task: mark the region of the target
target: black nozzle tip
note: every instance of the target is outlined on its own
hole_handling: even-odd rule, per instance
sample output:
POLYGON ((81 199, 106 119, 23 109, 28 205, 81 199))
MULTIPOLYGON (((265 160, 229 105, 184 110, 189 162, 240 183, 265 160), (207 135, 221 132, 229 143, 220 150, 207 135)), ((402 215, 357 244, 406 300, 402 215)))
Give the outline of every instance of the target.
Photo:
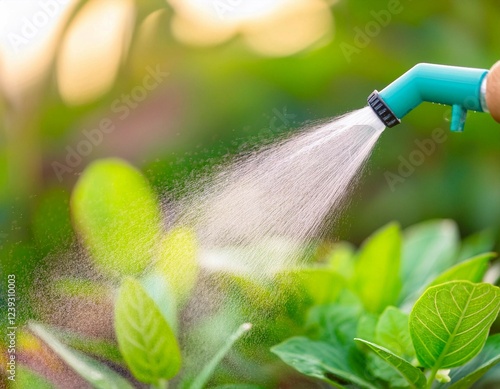
POLYGON ((380 119, 386 126, 390 128, 400 124, 401 121, 396 116, 388 106, 379 95, 378 91, 375 91, 370 94, 367 101, 370 106, 380 119))

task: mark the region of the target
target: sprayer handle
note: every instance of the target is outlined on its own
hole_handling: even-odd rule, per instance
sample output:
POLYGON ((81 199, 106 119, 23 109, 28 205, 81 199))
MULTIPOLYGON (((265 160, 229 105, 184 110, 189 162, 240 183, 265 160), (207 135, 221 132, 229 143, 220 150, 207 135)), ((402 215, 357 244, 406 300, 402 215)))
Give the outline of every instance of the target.
POLYGON ((500 122, 500 61, 498 61, 490 70, 487 77, 486 92, 486 104, 493 118, 498 122, 500 122))

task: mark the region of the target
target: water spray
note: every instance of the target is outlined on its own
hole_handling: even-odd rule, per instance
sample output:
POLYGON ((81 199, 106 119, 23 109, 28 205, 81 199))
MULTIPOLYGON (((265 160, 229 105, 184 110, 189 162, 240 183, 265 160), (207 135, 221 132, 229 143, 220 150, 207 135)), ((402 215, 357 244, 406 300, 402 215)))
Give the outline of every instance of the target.
POLYGON ((489 70, 472 68, 449 66, 422 63, 415 66, 381 91, 375 91, 368 97, 368 103, 382 121, 388 127, 393 127, 400 123, 402 118, 423 102, 429 102, 448 105, 452 106, 451 131, 458 132, 463 131, 468 111, 489 112, 496 121, 500 123, 500 60, 489 70))

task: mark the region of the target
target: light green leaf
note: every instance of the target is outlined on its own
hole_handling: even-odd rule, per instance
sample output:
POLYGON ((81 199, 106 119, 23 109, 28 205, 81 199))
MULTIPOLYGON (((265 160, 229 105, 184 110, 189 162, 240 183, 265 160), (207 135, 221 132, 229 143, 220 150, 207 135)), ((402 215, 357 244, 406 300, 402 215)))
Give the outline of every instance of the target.
POLYGON ((497 316, 500 306, 500 289, 492 285, 484 283, 476 284, 466 281, 454 281, 429 288, 417 301, 410 315, 410 332, 419 362, 424 367, 431 368, 435 370, 456 367, 467 362, 480 352, 488 335, 489 328, 497 316))
POLYGON ((376 342, 396 354, 408 358, 412 358, 415 356, 415 352, 409 330, 408 315, 396 308, 391 306, 386 308, 378 320, 375 332, 375 336, 376 342))
POLYGON ((355 250, 354 246, 350 243, 346 242, 339 242, 334 245, 331 252, 328 257, 328 266, 337 273, 341 275, 346 279, 351 279, 354 271, 355 261, 355 250))
POLYGON ((89 250, 95 263, 102 271, 115 276, 126 274, 137 274, 144 270, 153 258, 160 236, 161 231, 159 205, 153 191, 144 177, 134 168, 120 159, 107 159, 92 163, 84 172, 77 184, 72 195, 71 203, 74 223, 83 240, 84 244, 89 250))
POLYGON ((155 266, 157 272, 165 277, 178 299, 185 300, 194 286, 196 281, 199 269, 197 258, 197 242, 194 234, 189 228, 179 227, 170 231, 163 238, 159 246, 158 260, 155 266))
POLYGON ((133 386, 123 377, 111 369, 90 357, 75 350, 73 350, 63 344, 40 324, 30 323, 29 329, 43 341, 63 360, 84 379, 97 389, 133 389, 133 386))
POLYGON ((450 374, 451 382, 448 384, 438 386, 439 389, 468 389, 486 373, 490 369, 495 365, 500 362, 500 334, 496 334, 488 338, 481 352, 466 364, 457 368, 451 370, 450 374))
POLYGON ((286 363, 307 376, 318 378, 326 382, 338 385, 336 381, 336 378, 358 385, 362 388, 375 389, 376 387, 369 382, 365 377, 365 373, 360 363, 355 363, 352 356, 348 354, 342 349, 320 341, 314 341, 304 337, 293 337, 271 348, 271 351, 279 357, 286 363))
MULTIPOLYGON (((400 374, 398 370, 374 353, 371 352, 366 355, 366 367, 369 372, 375 377, 385 381, 385 386, 392 388, 402 389, 403 388, 409 388, 410 386, 407 380, 400 374)), ((358 342, 358 345, 367 349, 367 351, 371 349, 368 346, 358 342)))
POLYGON ((181 355, 177 341, 171 328, 155 303, 143 288, 138 281, 131 278, 126 278, 121 285, 115 307, 115 330, 120 350, 128 366, 136 378, 142 382, 154 384, 163 379, 168 380, 177 374, 181 365, 181 355))
POLYGON ((389 350, 383 347, 378 345, 371 342, 366 341, 362 339, 356 338, 355 340, 362 343, 366 345, 381 358, 389 364, 399 372, 401 376, 405 378, 411 388, 419 389, 424 387, 426 383, 426 379, 423 373, 418 369, 402 358, 393 353, 389 350))
POLYGON ((245 333, 251 329, 251 324, 245 323, 238 328, 228 339, 224 344, 209 362, 205 366, 202 370, 193 381, 191 385, 190 384, 190 389, 203 389, 218 365, 230 350, 233 346, 236 341, 242 337, 245 333))
POLYGON ((402 302, 409 298, 412 304, 427 284, 434 278, 454 264, 454 259, 458 250, 459 242, 459 235, 457 226, 452 220, 437 220, 422 223, 412 226, 404 231, 404 241, 402 253, 402 269, 403 287, 400 302, 402 302))
POLYGON ((497 255, 494 253, 485 253, 460 263, 449 269, 434 279, 428 287, 438 285, 450 281, 463 280, 473 282, 481 282, 485 274, 488 269, 488 265, 491 259, 492 259, 497 255))
POLYGON ((396 304, 401 288, 400 271, 401 249, 401 238, 399 226, 395 224, 389 224, 376 232, 365 241, 358 255, 353 282, 353 288, 358 294, 368 312, 379 313, 383 311, 386 306, 396 304))
MULTIPOLYGON (((307 297, 311 300, 310 303, 314 305, 322 305, 332 303, 336 301, 345 285, 344 279, 337 273, 327 268, 307 268, 288 271, 279 274, 286 278, 289 289, 293 289, 299 299, 303 299, 307 297)), ((288 293, 292 292, 288 289, 288 293)))

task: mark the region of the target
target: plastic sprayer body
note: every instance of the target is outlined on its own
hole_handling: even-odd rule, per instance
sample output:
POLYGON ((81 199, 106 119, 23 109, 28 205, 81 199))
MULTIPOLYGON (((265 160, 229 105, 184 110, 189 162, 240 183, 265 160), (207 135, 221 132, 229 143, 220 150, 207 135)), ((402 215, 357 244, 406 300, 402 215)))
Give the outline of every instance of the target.
POLYGON ((500 63, 490 70, 449 66, 422 63, 417 65, 403 75, 380 92, 374 91, 367 101, 383 122, 389 127, 397 125, 402 117, 423 102, 430 102, 448 105, 452 106, 451 131, 463 131, 466 115, 468 110, 483 112, 491 112, 497 121, 500 114, 500 95, 491 91, 500 89, 496 85, 500 80, 500 63), (488 82, 490 78, 496 82, 488 82))

